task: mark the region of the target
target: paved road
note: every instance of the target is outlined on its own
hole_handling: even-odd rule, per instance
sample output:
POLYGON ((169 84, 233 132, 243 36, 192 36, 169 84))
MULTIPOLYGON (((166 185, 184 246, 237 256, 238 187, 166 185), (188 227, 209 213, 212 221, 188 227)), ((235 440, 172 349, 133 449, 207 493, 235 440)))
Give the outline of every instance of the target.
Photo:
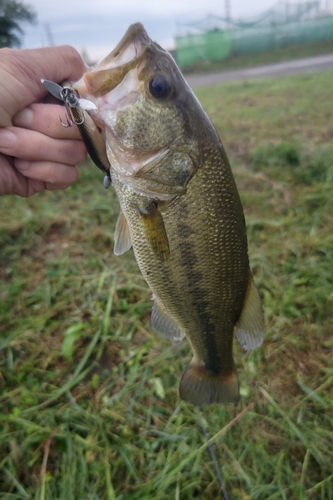
POLYGON ((276 77, 327 71, 333 71, 333 54, 319 56, 272 64, 242 69, 232 70, 209 74, 197 75, 188 75, 186 79, 192 88, 218 84, 230 81, 245 81, 250 79, 259 78, 276 77))

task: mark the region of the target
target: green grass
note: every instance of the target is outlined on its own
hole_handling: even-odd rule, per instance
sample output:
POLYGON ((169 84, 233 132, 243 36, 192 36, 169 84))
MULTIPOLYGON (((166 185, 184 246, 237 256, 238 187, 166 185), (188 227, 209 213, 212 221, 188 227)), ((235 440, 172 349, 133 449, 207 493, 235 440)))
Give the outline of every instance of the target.
POLYGON ((184 73, 189 74, 197 74, 224 71, 244 68, 269 64, 292 60, 302 58, 318 56, 320 55, 333 53, 333 40, 304 45, 294 45, 274 50, 245 55, 228 57, 229 58, 219 61, 202 61, 183 69, 184 73))
MULTIPOLYGON (((8 500, 143 500, 211 500, 222 497, 194 408, 178 400, 178 385, 183 366, 191 357, 186 341, 177 346, 153 333, 150 326, 151 296, 130 251, 118 258, 112 254, 114 226, 119 208, 112 188, 105 192, 100 171, 88 164, 82 166, 80 180, 65 192, 49 192, 26 200, 12 197, 0 198, 0 252, 1 266, 0 297, 0 498, 8 500)), ((215 453, 230 499, 267 500, 333 500, 333 322, 332 318, 333 302, 333 146, 332 101, 333 73, 229 84, 196 92, 214 121, 230 157, 246 215, 252 269, 263 299, 268 334, 262 347, 246 355, 235 341, 235 360, 240 376, 242 400, 239 404, 204 408, 202 415, 215 445, 215 453)))

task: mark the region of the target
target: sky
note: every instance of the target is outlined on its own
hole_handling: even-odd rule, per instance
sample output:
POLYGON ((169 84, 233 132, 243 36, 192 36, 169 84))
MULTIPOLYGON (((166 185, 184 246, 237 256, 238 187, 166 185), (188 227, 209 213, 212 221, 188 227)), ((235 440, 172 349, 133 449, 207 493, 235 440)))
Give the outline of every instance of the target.
MULTIPOLYGON (((244 18, 256 15, 270 8, 276 4, 276 0, 125 0, 92 0, 88 2, 83 0, 21 0, 26 4, 31 6, 37 14, 38 22, 35 26, 22 25, 24 33, 22 48, 32 48, 68 44, 73 46, 81 52, 85 50, 90 60, 95 62, 104 58, 121 39, 130 24, 139 21, 143 23, 150 37, 166 49, 172 49, 174 45, 174 38, 179 30, 178 24, 203 19, 209 14, 226 17, 226 1, 230 6, 231 18, 244 18)), ((333 0, 320 0, 326 7, 333 0)))

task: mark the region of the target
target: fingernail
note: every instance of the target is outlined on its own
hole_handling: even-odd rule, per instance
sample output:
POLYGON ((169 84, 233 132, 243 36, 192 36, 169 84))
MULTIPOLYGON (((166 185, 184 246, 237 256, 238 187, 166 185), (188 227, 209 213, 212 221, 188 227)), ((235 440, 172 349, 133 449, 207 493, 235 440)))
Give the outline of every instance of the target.
POLYGON ((19 112, 14 118, 13 121, 14 125, 25 128, 27 128, 31 126, 33 119, 33 111, 29 108, 25 108, 19 112))
POLYGON ((1 151, 10 149, 9 150, 13 148, 16 142, 16 137, 14 133, 8 130, 2 128, 1 130, 0 128, 0 147, 1 151))
POLYGON ((30 162, 26 160, 19 159, 15 159, 15 167, 20 170, 24 170, 29 168, 31 163, 32 162, 30 162))

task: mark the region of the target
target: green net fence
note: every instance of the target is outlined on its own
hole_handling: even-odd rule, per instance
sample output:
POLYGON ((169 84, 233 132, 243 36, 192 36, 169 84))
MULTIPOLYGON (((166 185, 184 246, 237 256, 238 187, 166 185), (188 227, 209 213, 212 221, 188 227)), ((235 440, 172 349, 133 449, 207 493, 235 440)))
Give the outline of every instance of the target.
POLYGON ((177 61, 180 67, 190 66, 200 61, 211 61, 222 60, 228 57, 243 55, 264 51, 274 50, 294 45, 310 44, 333 39, 333 15, 327 15, 323 17, 302 20, 298 19, 283 23, 281 20, 276 21, 265 18, 264 23, 261 19, 258 23, 245 23, 241 26, 235 26, 231 29, 215 28, 200 34, 188 34, 176 37, 176 53, 177 61))

